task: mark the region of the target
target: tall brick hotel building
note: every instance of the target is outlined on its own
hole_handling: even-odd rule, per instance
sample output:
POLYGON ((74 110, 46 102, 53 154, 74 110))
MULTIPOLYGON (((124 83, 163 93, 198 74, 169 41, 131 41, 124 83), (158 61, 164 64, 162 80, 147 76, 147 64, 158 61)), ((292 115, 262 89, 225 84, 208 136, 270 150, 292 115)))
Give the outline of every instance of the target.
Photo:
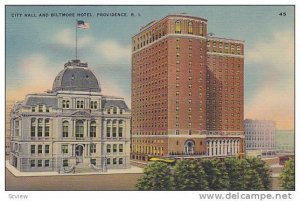
POLYGON ((139 33, 132 37, 132 151, 131 159, 147 161, 151 156, 162 157, 217 157, 234 156, 243 157, 244 149, 243 117, 244 93, 244 41, 228 39, 209 36, 207 32, 207 20, 203 18, 181 15, 169 15, 158 21, 153 21, 141 28, 139 33))

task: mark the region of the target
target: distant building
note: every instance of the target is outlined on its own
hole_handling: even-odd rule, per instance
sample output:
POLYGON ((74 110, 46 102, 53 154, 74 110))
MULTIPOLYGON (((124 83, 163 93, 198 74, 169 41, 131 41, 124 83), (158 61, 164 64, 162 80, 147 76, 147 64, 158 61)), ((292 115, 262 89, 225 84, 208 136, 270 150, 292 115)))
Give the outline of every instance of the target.
POLYGON ((295 149, 295 131, 293 130, 276 130, 276 135, 275 139, 276 143, 276 151, 280 153, 294 153, 295 149))
POLYGON ((73 60, 66 63, 63 70, 57 75, 54 81, 52 91, 46 93, 32 94, 27 95, 25 100, 14 105, 11 114, 11 142, 10 163, 19 170, 27 172, 40 171, 61 171, 66 172, 74 170, 89 171, 103 171, 114 168, 128 168, 130 164, 130 111, 123 98, 112 97, 102 95, 99 83, 93 72, 89 69, 87 63, 82 63, 78 60, 73 60))
POLYGON ((269 151, 275 151, 275 141, 276 125, 274 121, 266 120, 259 120, 246 119, 244 122, 245 136, 245 140, 246 150, 250 150, 269 151))
POLYGON ((235 155, 243 157, 244 151, 243 109, 244 103, 244 42, 239 40, 213 37, 207 34, 207 20, 198 17, 180 14, 176 15, 169 15, 158 21, 153 21, 141 28, 139 32, 132 37, 132 154, 131 159, 147 161, 151 156, 164 157, 199 157, 203 156, 220 157, 235 155))

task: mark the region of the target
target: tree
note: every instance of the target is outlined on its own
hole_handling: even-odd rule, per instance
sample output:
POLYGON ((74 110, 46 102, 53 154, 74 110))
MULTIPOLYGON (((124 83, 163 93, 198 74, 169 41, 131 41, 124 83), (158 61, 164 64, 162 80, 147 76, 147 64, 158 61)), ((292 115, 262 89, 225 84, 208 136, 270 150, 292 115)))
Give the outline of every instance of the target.
POLYGON ((270 170, 268 166, 266 165, 265 161, 262 161, 261 159, 253 157, 249 157, 251 158, 246 158, 246 159, 249 164, 251 169, 255 170, 258 174, 261 180, 263 186, 261 190, 270 190, 271 186, 271 181, 270 170))
POLYGON ((241 190, 241 188, 244 184, 241 167, 241 160, 237 159, 239 158, 230 157, 225 159, 224 162, 229 179, 229 185, 228 190, 241 190))
POLYGON ((280 175, 281 182, 281 186, 286 190, 295 190, 295 160, 293 159, 288 159, 290 160, 286 161, 282 172, 280 175))
POLYGON ((245 159, 244 158, 241 162, 241 169, 243 181, 242 185, 240 190, 264 190, 263 184, 261 179, 260 176, 256 170, 252 168, 249 162, 245 159))
POLYGON ((201 164, 206 174, 206 176, 208 183, 209 190, 227 190, 229 186, 229 179, 228 175, 226 171, 226 168, 224 163, 218 160, 214 159, 205 159, 201 161, 201 164))
POLYGON ((145 168, 144 172, 144 176, 138 180, 138 182, 136 186, 138 190, 157 190, 155 191, 162 190, 173 190, 174 184, 173 178, 171 174, 171 169, 165 163, 159 162, 152 162, 145 168))
POLYGON ((174 168, 174 176, 175 190, 207 190, 208 188, 208 182, 207 184, 205 173, 199 162, 195 160, 184 159, 176 163, 176 164, 174 168))

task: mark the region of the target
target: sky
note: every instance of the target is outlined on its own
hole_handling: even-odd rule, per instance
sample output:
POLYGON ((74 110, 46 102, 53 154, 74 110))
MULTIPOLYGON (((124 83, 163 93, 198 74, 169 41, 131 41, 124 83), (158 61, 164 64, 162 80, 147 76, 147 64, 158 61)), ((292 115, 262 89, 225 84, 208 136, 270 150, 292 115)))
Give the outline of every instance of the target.
POLYGON ((208 32, 214 33, 218 37, 237 39, 245 41, 245 87, 244 118, 275 120, 277 125, 277 129, 294 129, 294 7, 290 6, 6 6, 6 97, 8 101, 22 100, 27 93, 43 92, 51 88, 55 77, 63 68, 64 63, 75 58, 75 28, 76 20, 83 20, 91 25, 89 30, 78 30, 78 56, 82 61, 87 62, 100 82, 103 94, 124 97, 130 107, 131 85, 131 37, 138 32, 140 28, 154 19, 158 20, 169 14, 184 13, 190 15, 204 18, 208 20, 208 32), (51 17, 51 13, 75 13, 75 17, 51 17), (126 13, 127 17, 109 16, 97 16, 97 14, 106 14, 109 13, 126 13), (25 14, 36 14, 36 17, 25 17, 25 14), (91 13, 93 16, 84 16, 85 13, 91 13), (76 16, 78 12, 84 14, 81 16, 76 16), (45 14, 40 18, 38 14, 45 14), (279 14, 285 12, 285 16, 279 14))

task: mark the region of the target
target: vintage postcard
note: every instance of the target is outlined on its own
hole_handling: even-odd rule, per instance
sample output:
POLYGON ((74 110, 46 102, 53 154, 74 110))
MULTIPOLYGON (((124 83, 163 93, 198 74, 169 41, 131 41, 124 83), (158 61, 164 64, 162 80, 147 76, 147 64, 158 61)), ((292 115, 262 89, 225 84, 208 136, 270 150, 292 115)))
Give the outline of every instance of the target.
MULTIPOLYGON (((252 199, 250 191, 295 190, 295 109, 294 105, 295 77, 295 9, 294 5, 266 6, 229 6, 173 5, 157 6, 95 5, 91 6, 69 5, 5 5, 5 81, 6 111, 5 148, 5 190, 14 192, 9 199, 23 199, 17 191, 169 191, 201 191, 200 199, 219 199, 208 196, 219 196, 215 192, 221 191, 221 199, 252 199), (225 194, 231 192, 249 191, 248 194, 225 194)), ((282 199, 289 194, 283 192, 269 195, 268 199, 282 199)))

